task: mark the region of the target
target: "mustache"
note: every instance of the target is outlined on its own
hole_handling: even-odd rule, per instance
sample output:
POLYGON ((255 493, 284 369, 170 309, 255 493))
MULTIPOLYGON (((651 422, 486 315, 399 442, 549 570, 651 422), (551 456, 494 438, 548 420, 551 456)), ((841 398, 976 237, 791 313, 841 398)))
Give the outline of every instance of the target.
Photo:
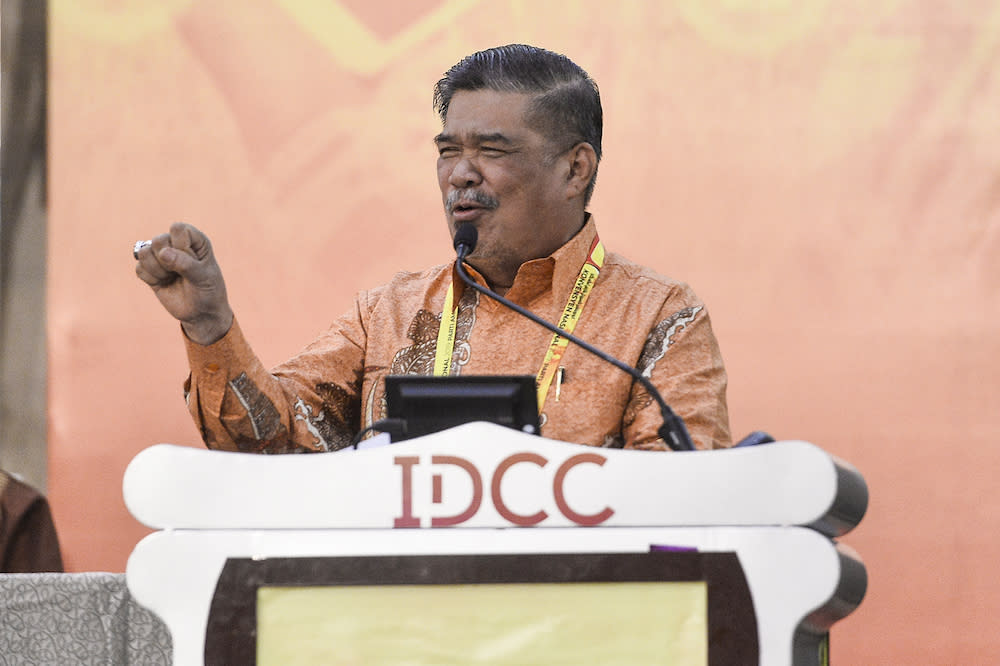
POLYGON ((453 212, 456 207, 460 205, 465 205, 473 203, 484 208, 491 209, 496 209, 499 205, 498 200, 483 192, 473 189, 457 189, 448 193, 445 204, 446 209, 448 213, 453 212))

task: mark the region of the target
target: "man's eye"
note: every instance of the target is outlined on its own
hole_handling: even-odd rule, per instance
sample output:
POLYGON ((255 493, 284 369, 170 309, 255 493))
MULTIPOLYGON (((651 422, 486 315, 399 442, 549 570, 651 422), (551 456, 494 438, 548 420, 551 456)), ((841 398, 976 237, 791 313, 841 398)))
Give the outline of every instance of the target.
POLYGON ((450 157, 458 154, 457 148, 449 146, 443 146, 439 148, 439 157, 450 157))
POLYGON ((499 156, 507 153, 501 148, 489 146, 485 146, 481 148, 481 152, 485 155, 490 156, 499 156))

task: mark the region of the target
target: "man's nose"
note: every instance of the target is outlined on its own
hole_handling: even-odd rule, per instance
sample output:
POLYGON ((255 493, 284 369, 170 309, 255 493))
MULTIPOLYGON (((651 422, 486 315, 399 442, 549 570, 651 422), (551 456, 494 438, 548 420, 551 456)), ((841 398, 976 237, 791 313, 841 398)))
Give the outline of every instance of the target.
POLYGON ((482 177, 477 165, 473 159, 468 156, 462 156, 456 163, 449 177, 449 182, 453 187, 462 188, 478 185, 482 181, 482 177))

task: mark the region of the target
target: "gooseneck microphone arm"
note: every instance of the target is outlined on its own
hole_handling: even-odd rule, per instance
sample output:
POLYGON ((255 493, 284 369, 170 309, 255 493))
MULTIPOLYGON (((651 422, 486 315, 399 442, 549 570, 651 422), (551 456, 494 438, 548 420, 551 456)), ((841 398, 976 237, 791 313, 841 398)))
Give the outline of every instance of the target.
POLYGON ((677 451, 691 451, 695 448, 683 420, 669 407, 658 390, 642 373, 570 333, 561 330, 553 324, 474 281, 468 274, 463 264, 465 259, 475 248, 478 238, 478 230, 472 224, 463 224, 458 227, 453 242, 457 257, 455 265, 456 271, 465 284, 477 291, 493 299, 559 336, 563 337, 626 373, 642 385, 656 401, 660 407, 663 423, 657 433, 671 449, 677 451))

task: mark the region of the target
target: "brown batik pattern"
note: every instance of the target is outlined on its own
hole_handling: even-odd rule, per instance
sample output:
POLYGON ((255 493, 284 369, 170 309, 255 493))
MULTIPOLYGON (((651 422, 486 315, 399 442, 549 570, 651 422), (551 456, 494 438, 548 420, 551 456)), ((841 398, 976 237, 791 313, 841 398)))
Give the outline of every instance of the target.
MULTIPOLYGON (((636 367, 642 375, 650 378, 657 362, 662 359, 673 342, 674 335, 692 322, 703 308, 697 306, 682 309, 674 313, 669 317, 657 324, 648 336, 636 367)), ((630 401, 623 416, 623 426, 630 426, 635 420, 639 412, 644 409, 652 403, 652 398, 642 385, 636 385, 636 397, 630 401)))
POLYGON ((356 398, 341 386, 333 383, 321 383, 315 387, 317 394, 322 402, 319 416, 311 421, 318 431, 327 450, 337 450, 348 447, 352 442, 352 433, 356 430, 360 412, 360 406, 356 398))
MULTIPOLYGON (((438 332, 441 324, 441 315, 422 308, 416 315, 408 328, 407 337, 414 343, 399 350, 393 357, 388 374, 433 375, 436 353, 438 332)), ((476 317, 475 313, 479 300, 479 293, 471 289, 465 289, 459 301, 451 374, 459 375, 463 366, 471 360, 471 346, 469 342, 476 317)), ((377 382, 371 388, 368 402, 367 423, 375 422, 374 412, 376 407, 381 419, 386 414, 386 408, 384 394, 384 386, 377 382)))
MULTIPOLYGON (((436 315, 425 309, 421 309, 414 318, 406 335, 414 344, 397 351, 390 366, 390 374, 406 374, 433 375, 438 333, 441 323, 441 314, 436 315)), ((471 348, 468 341, 475 322, 475 309, 478 304, 478 293, 471 289, 466 289, 459 303, 452 367, 452 375, 459 375, 462 367, 471 359, 471 348)))
POLYGON ((398 351, 395 355, 390 366, 390 374, 405 374, 428 375, 433 373, 437 337, 440 324, 440 315, 436 315, 429 310, 420 309, 408 328, 407 337, 414 343, 398 351))
POLYGON ((254 436, 252 438, 242 434, 234 435, 234 440, 239 450, 246 452, 274 451, 278 441, 287 441, 287 429, 281 422, 280 415, 272 402, 244 372, 228 383, 229 388, 245 409, 247 423, 254 436))

